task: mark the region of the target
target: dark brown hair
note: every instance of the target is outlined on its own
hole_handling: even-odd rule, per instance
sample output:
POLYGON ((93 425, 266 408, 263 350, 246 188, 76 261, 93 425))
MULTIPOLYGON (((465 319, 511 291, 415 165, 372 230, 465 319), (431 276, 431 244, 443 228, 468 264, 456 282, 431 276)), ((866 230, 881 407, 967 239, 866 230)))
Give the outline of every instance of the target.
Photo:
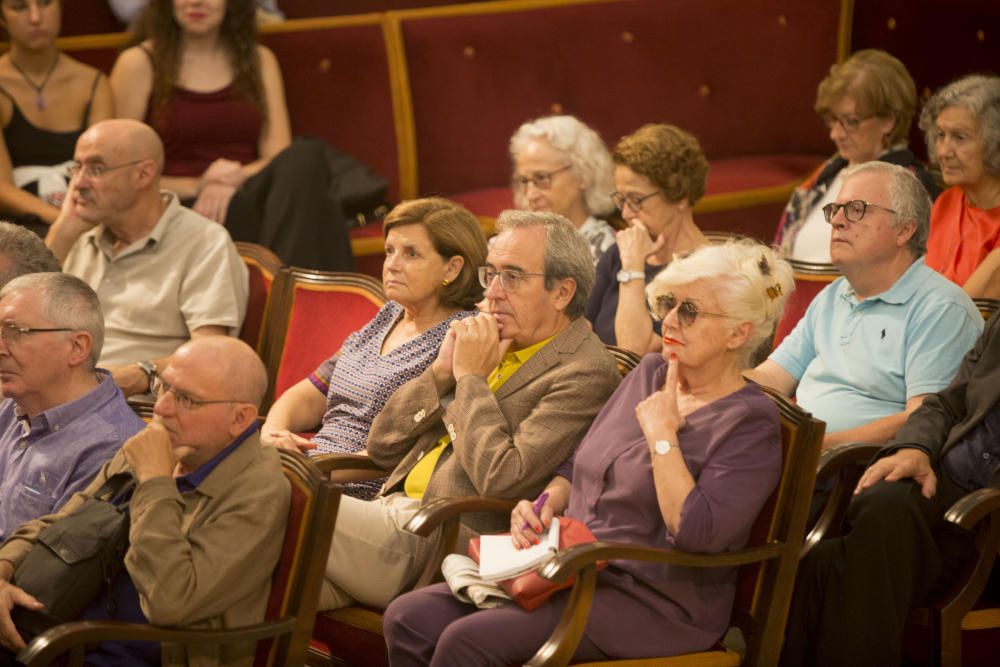
POLYGON ((478 279, 478 268, 486 263, 487 250, 486 239, 477 218, 462 206, 440 197, 430 197, 402 202, 389 213, 383 224, 383 233, 386 237, 391 229, 405 225, 418 224, 425 229, 437 253, 446 260, 455 256, 461 256, 464 261, 460 274, 448 284, 441 287, 439 297, 443 305, 470 310, 483 298, 483 290, 478 279))
MULTIPOLYGON (((255 0, 226 0, 225 15, 219 29, 219 40, 229 57, 234 74, 232 86, 235 94, 250 100, 257 105, 266 124, 267 112, 265 103, 260 60, 257 50, 256 5, 255 0)), ((168 104, 179 73, 181 53, 182 32, 174 17, 173 0, 151 0, 138 24, 139 28, 135 42, 151 41, 154 76, 150 114, 155 114, 168 104)))

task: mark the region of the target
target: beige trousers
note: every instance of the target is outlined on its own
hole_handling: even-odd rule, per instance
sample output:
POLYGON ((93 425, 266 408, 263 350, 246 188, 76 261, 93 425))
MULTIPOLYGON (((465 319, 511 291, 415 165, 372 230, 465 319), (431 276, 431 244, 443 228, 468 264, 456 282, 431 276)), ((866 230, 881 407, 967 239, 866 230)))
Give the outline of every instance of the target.
POLYGON ((425 563, 417 561, 418 545, 426 539, 403 530, 404 526, 420 507, 420 500, 411 498, 400 492, 366 502, 344 495, 341 500, 319 603, 320 610, 340 608, 357 603, 384 608, 417 577, 425 563))

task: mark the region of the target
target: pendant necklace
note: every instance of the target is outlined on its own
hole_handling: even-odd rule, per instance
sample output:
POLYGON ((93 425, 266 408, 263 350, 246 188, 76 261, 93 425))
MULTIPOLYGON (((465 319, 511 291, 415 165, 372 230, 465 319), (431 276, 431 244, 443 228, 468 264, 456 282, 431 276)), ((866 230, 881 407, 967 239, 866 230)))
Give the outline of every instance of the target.
POLYGON ((57 55, 48 71, 40 84, 36 84, 11 56, 9 60, 22 78, 36 93, 36 105, 38 110, 42 111, 46 109, 46 105, 43 94, 43 90, 51 77, 60 59, 61 53, 57 53, 57 55))

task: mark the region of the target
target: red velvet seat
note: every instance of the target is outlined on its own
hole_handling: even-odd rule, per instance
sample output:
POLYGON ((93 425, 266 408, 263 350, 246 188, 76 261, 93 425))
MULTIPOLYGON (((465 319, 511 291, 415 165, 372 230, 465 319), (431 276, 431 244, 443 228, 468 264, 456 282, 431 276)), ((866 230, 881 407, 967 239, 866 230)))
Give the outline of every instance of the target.
POLYGON ((269 385, 262 413, 287 389, 310 374, 325 360, 338 351, 345 338, 371 320, 385 301, 381 284, 369 276, 352 273, 329 273, 291 267, 282 270, 274 288, 273 299, 268 318, 268 326, 260 353, 268 369, 269 385))
POLYGON ((794 328, 805 313, 810 303, 817 294, 840 275, 836 268, 828 264, 817 264, 793 261, 790 262, 795 270, 795 290, 787 299, 781 319, 776 328, 772 346, 775 350, 780 343, 794 328))

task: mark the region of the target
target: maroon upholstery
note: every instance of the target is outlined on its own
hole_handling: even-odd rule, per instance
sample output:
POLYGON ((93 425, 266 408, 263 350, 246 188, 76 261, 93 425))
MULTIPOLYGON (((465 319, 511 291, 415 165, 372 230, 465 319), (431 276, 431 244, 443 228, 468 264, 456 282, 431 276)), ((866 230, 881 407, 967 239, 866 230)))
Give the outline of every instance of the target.
POLYGON ((508 139, 519 124, 528 118, 557 111, 576 114, 597 129, 610 144, 650 120, 672 122, 696 134, 710 159, 779 154, 813 154, 818 157, 831 152, 825 132, 811 107, 817 83, 835 59, 839 3, 790 3, 774 0, 749 3, 738 0, 709 0, 693 3, 677 0, 638 0, 464 16, 404 18, 402 24, 417 140, 420 193, 460 193, 509 183, 508 139))
MULTIPOLYGON (((852 51, 868 48, 881 48, 896 56, 905 64, 915 81, 919 95, 923 98, 947 83, 965 74, 977 72, 998 72, 1000 65, 1000 41, 997 37, 997 28, 1000 24, 1000 3, 995 0, 952 0, 945 4, 909 2, 905 0, 854 0, 851 41, 852 51), (942 57, 942 49, 947 50, 947 57, 942 57)), ((926 157, 926 146, 922 135, 914 122, 911 134, 911 147, 920 157, 926 157)))
POLYGON ((62 0, 63 11, 62 24, 60 35, 65 36, 119 32, 126 28, 112 13, 108 0, 62 0))
POLYGON ((399 198, 398 151, 393 112, 386 47, 378 17, 373 17, 371 24, 341 25, 327 28, 289 31, 280 26, 261 35, 261 41, 274 51, 281 65, 293 133, 297 136, 310 135, 321 137, 337 149, 350 153, 390 180, 389 201, 399 198))
POLYGON ((780 343, 794 328, 806 311, 813 298, 837 276, 810 276, 806 279, 796 275, 795 284, 795 290, 787 299, 781 319, 776 327, 773 345, 773 349, 777 348, 780 343))
POLYGON ((345 664, 369 667, 387 667, 388 663, 385 647, 385 641, 381 632, 367 626, 374 619, 381 620, 382 610, 360 606, 334 612, 322 612, 317 615, 311 649, 316 654, 324 656, 334 656, 345 664), (369 618, 363 618, 370 611, 369 618))
POLYGON ((246 315, 240 333, 240 338, 254 349, 258 348, 266 305, 275 277, 258 264, 244 259, 248 269, 249 283, 249 291, 246 315))
POLYGON ((346 337, 363 326, 373 318, 381 306, 377 298, 361 289, 350 286, 325 285, 321 286, 299 285, 296 290, 284 346, 275 384, 275 399, 287 389, 304 378, 328 358, 338 351, 346 337))

